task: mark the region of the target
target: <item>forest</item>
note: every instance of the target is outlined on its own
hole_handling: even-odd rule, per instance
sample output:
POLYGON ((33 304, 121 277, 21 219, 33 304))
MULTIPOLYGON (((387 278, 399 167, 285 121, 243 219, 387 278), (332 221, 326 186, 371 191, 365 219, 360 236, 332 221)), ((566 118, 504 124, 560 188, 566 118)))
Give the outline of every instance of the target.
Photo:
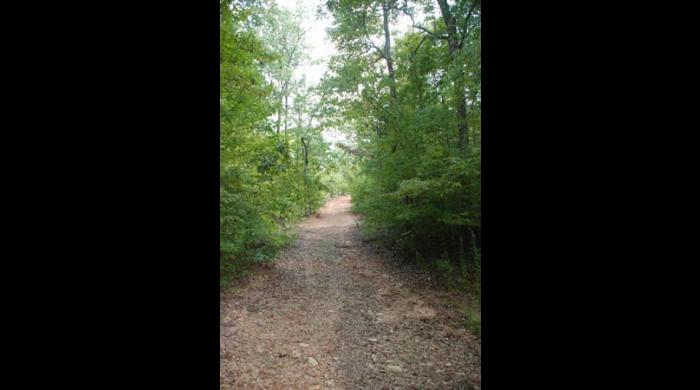
POLYGON ((388 248, 405 261, 433 271, 446 287, 457 289, 480 301, 481 259, 481 108, 480 1, 463 0, 324 0, 311 9, 282 7, 270 0, 220 0, 220 271, 222 288, 255 265, 274 259, 278 250, 293 241, 292 227, 315 212, 330 198, 348 193, 352 200, 352 210, 360 216, 361 235, 388 248), (335 49, 319 82, 310 82, 298 69, 316 60, 309 53, 308 37, 301 20, 308 17, 329 19, 328 38, 335 49), (330 130, 343 135, 333 140, 323 135, 330 130))
POLYGON ((467 0, 220 0, 220 388, 306 388, 313 389, 360 388, 481 389, 481 48, 480 1, 467 0))

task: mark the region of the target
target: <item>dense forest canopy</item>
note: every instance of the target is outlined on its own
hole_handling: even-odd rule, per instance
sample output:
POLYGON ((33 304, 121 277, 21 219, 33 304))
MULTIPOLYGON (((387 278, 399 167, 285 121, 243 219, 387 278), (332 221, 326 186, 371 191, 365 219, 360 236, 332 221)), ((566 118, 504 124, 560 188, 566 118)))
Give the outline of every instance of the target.
POLYGON ((271 257, 275 249, 286 242, 288 227, 316 210, 328 197, 350 192, 355 210, 362 215, 363 233, 382 240, 405 258, 439 269, 446 282, 480 295, 481 192, 480 167, 481 119, 480 2, 467 0, 325 0, 318 3, 313 17, 329 19, 331 26, 327 32, 336 49, 319 83, 309 83, 297 70, 312 60, 302 19, 310 17, 299 7, 292 11, 269 0, 221 1, 220 29, 220 129, 221 145, 220 188, 221 273, 223 282, 249 264, 271 257), (325 132, 332 130, 343 134, 342 139, 330 140, 325 132))

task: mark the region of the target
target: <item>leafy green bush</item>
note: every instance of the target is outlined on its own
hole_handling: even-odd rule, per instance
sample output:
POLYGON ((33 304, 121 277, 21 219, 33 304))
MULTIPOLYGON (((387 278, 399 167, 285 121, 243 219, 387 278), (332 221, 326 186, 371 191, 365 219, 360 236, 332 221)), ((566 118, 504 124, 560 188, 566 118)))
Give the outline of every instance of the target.
POLYGON ((300 31, 291 14, 276 7, 254 2, 221 1, 220 38, 220 271, 222 287, 254 265, 272 259, 276 251, 289 240, 288 228, 297 221, 317 209, 327 197, 329 190, 324 180, 324 166, 332 165, 333 158, 317 127, 298 122, 288 127, 287 115, 281 115, 288 107, 282 105, 282 100, 293 94, 299 95, 295 108, 298 112, 314 110, 311 106, 301 104, 305 90, 291 80, 292 71, 298 64, 302 50, 297 57, 285 57, 286 49, 283 41, 274 38, 280 34, 290 34, 291 30, 300 31), (294 88, 279 89, 280 84, 294 84, 294 88), (281 131, 283 116, 285 131, 281 131))
MULTIPOLYGON (((441 16, 428 16, 422 25, 433 26, 434 36, 415 28, 393 39, 395 45, 391 51, 389 36, 392 32, 385 27, 393 18, 375 2, 347 2, 333 0, 326 4, 335 21, 330 33, 340 52, 331 60, 330 71, 324 81, 327 103, 335 108, 336 123, 344 123, 354 141, 357 170, 350 186, 355 211, 363 215, 362 232, 382 239, 406 258, 424 261, 438 273, 445 284, 478 296, 480 292, 481 202, 481 169, 480 6, 475 3, 467 17, 467 7, 447 5, 451 13, 440 8, 441 16), (367 50, 374 45, 367 36, 383 37, 385 46, 367 50), (457 30, 449 30, 444 22, 452 18, 457 30), (450 39, 459 38, 459 45, 450 44, 450 39)), ((406 7, 420 7, 419 2, 408 1, 406 7)))

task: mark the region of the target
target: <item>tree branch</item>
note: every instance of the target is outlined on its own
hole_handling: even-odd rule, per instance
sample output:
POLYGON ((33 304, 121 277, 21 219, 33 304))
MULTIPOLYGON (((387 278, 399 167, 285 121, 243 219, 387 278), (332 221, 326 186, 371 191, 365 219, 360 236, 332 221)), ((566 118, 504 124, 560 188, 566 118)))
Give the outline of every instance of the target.
POLYGON ((470 18, 473 13, 473 12, 478 1, 479 0, 473 0, 469 11, 465 19, 461 38, 458 47, 461 49, 463 46, 463 42, 467 34, 467 25, 470 18))
POLYGON ((414 49, 412 54, 411 57, 411 61, 414 59, 417 54, 417 52, 426 39, 430 36, 427 35, 424 35, 422 39, 415 49, 414 49))
POLYGON ((351 154, 356 156, 360 156, 362 155, 357 149, 353 149, 353 148, 349 146, 344 143, 340 142, 336 142, 335 145, 339 148, 351 154))
POLYGON ((438 39, 442 39, 447 40, 448 38, 448 37, 443 35, 443 36, 438 35, 435 33, 421 26, 417 25, 414 24, 413 27, 421 30, 426 32, 432 36, 438 39))
POLYGON ((416 24, 412 13, 408 11, 408 6, 406 1, 403 8, 402 7, 402 12, 410 18, 412 23, 412 26, 425 32, 438 39, 448 39, 448 37, 446 36, 440 36, 424 27, 417 25, 416 24))
POLYGON ((374 43, 370 38, 367 30, 366 21, 366 12, 362 12, 362 19, 364 34, 366 39, 375 50, 377 51, 381 58, 385 58, 385 56, 384 51, 377 47, 374 43))

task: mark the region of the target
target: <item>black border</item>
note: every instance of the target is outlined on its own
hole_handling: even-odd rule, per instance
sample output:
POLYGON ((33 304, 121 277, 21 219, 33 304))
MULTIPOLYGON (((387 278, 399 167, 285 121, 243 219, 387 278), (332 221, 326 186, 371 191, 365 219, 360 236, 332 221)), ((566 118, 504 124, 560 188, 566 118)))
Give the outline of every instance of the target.
MULTIPOLYGON (((26 9, 4 10, 5 20, 16 19, 18 26, 9 28, 8 76, 10 95, 6 115, 16 115, 16 121, 5 126, 4 155, 16 153, 4 167, 18 183, 4 182, 7 193, 18 194, 5 207, 19 215, 9 222, 13 235, 5 241, 19 249, 20 270, 5 270, 6 279, 18 279, 19 287, 8 297, 25 311, 5 317, 20 323, 27 336, 7 335, 25 342, 14 360, 31 362, 29 375, 21 379, 90 388, 218 388, 218 288, 218 2, 152 3, 27 4, 26 9), (39 293, 18 303, 25 292, 39 293)), ((647 219, 671 211, 646 211, 660 204, 667 208, 677 201, 655 196, 682 163, 668 169, 650 169, 676 150, 656 148, 660 129, 690 127, 666 122, 657 102, 675 94, 655 91, 652 84, 666 85, 677 70, 657 66, 666 59, 654 50, 682 37, 660 38, 667 9, 633 4, 627 9, 612 9, 610 4, 585 4, 561 2, 483 2, 482 7, 483 223, 482 388, 600 388, 612 381, 600 379, 619 370, 619 363, 651 344, 659 332, 635 340, 631 332, 641 326, 662 322, 654 310, 668 302, 659 302, 629 322, 618 322, 640 298, 618 293, 613 286, 625 289, 639 270, 662 271, 662 266, 646 267, 640 259, 664 238, 655 233, 673 225, 647 219)), ((657 367, 625 376, 625 388, 635 379, 649 380, 657 367)), ((660 292, 658 276, 646 289, 660 292)), ((666 260, 665 249, 654 252, 657 261, 666 260)))

